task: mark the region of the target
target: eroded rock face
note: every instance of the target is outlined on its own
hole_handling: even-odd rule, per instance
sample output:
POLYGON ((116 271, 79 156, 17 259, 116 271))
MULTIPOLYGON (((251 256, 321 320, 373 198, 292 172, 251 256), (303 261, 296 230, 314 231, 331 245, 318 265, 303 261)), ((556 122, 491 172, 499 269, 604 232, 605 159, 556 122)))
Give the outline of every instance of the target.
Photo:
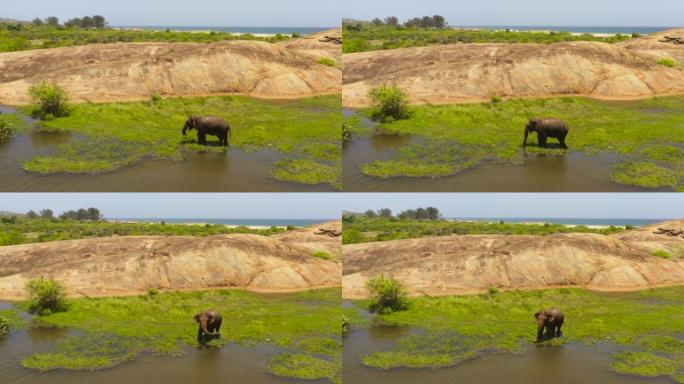
MULTIPOLYGON (((218 288, 238 288, 260 292, 292 292, 340 285, 341 263, 337 260, 324 260, 313 256, 310 241, 293 235, 293 239, 281 239, 256 235, 233 234, 204 237, 174 236, 145 236, 97 238, 0 247, 0 299, 17 300, 27 297, 24 289, 27 279, 42 277, 52 278, 64 284, 70 296, 108 296, 142 294, 153 288, 164 290, 196 290, 218 288)), ((335 244, 323 242, 320 248, 335 252, 335 244)))
POLYGON ((54 82, 64 87, 74 102, 104 102, 148 99, 154 93, 170 96, 199 96, 219 94, 242 94, 263 98, 300 98, 323 94, 339 93, 341 85, 341 69, 316 63, 316 56, 308 50, 325 49, 321 47, 308 47, 306 43, 289 42, 294 47, 263 42, 236 40, 208 44, 192 43, 132 43, 102 44, 6 53, 0 54, 0 104, 21 105, 31 102, 26 91, 32 84, 42 81, 54 82))
POLYGON ((308 55, 316 59, 326 57, 334 59, 339 62, 342 56, 341 45, 336 43, 334 40, 338 39, 342 39, 342 29, 332 29, 309 35, 296 39, 289 40, 282 43, 282 46, 304 55, 308 55))
POLYGON ((367 93, 370 88, 382 84, 389 84, 399 87, 408 93, 413 103, 447 104, 490 100, 493 96, 522 98, 579 95, 602 99, 620 100, 646 98, 661 95, 684 93, 684 70, 656 64, 658 60, 665 58, 684 60, 684 46, 658 41, 665 35, 684 35, 684 30, 675 30, 618 44, 591 42, 569 42, 550 44, 458 44, 366 52, 344 55, 343 105, 347 107, 362 107, 368 105, 367 93))
POLYGON ((368 279, 382 274, 396 278, 405 284, 412 295, 447 295, 479 293, 494 287, 501 289, 536 289, 554 287, 580 287, 600 291, 624 291, 671 285, 684 285, 684 258, 662 259, 651 254, 659 249, 676 255, 684 253, 684 238, 680 237, 654 234, 656 227, 679 226, 684 227, 684 222, 676 221, 609 236, 593 234, 558 234, 541 237, 506 235, 452 236, 357 244, 343 247, 343 297, 348 298, 364 298, 367 294, 365 284, 368 279))

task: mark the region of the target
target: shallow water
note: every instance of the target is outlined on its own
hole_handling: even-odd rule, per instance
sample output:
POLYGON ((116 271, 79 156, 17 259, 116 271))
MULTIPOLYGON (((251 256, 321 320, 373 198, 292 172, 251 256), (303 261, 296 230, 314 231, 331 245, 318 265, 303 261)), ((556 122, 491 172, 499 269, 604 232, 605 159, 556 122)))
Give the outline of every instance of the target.
MULTIPOLYGON (((67 174, 39 175, 26 172, 22 169, 21 163, 36 156, 46 154, 54 150, 57 145, 65 143, 72 139, 72 135, 63 133, 35 132, 30 134, 18 135, 5 143, 0 143, 0 191, 9 192, 201 192, 318 192, 336 191, 333 187, 328 185, 318 185, 312 186, 279 181, 271 178, 270 174, 273 162, 282 159, 282 155, 276 151, 270 150, 247 152, 233 148, 226 153, 186 153, 184 161, 156 160, 148 160, 107 173, 97 174, 67 174)), ((13 113, 12 109, 3 106, 2 113, 13 113)))
POLYGON ((578 383, 597 384, 626 384, 647 383, 658 384, 673 383, 669 378, 647 378, 622 375, 610 371, 611 355, 618 350, 613 345, 601 344, 591 347, 570 343, 560 347, 539 347, 531 346, 523 355, 501 354, 486 354, 452 367, 439 369, 395 369, 383 371, 364 366, 361 362, 362 357, 375 351, 389 349, 397 339, 410 333, 410 329, 398 327, 372 327, 367 330, 356 330, 344 338, 343 369, 343 383, 348 384, 400 384, 419 383, 442 384, 464 383, 493 384, 545 384, 551 382, 555 384, 574 384, 578 383))
POLYGON ((266 370, 270 359, 280 352, 275 347, 263 346, 248 348, 233 345, 220 348, 201 349, 188 347, 184 351, 184 355, 180 357, 145 355, 110 369, 95 371, 79 371, 57 370, 44 373, 23 368, 21 364, 21 359, 34 353, 49 352, 56 341, 70 334, 69 330, 54 328, 34 328, 27 330, 15 331, 5 338, 0 338, 0 384, 64 384, 68 383, 95 384, 119 384, 156 383, 163 382, 169 384, 206 383, 244 383, 248 384, 271 383, 326 383, 326 381, 306 381, 279 377, 268 374, 266 370))

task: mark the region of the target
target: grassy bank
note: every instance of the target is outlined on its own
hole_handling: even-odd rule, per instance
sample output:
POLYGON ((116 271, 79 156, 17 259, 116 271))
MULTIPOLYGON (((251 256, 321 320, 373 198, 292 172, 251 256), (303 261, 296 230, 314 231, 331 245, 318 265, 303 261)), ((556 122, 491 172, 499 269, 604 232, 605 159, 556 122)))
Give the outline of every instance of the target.
POLYGON ((286 231, 279 227, 272 227, 268 229, 251 229, 247 227, 230 227, 215 224, 197 225, 150 223, 119 223, 103 221, 94 222, 86 221, 37 219, 17 218, 14 222, 3 220, 0 224, 0 246, 89 238, 115 236, 157 235, 168 236, 172 235, 181 236, 206 236, 220 234, 243 233, 269 235, 286 231))
POLYGON ((341 355, 340 320, 341 316, 339 288, 293 294, 267 295, 234 290, 222 291, 154 294, 136 297, 70 300, 69 311, 33 319, 38 324, 46 326, 68 327, 75 332, 57 342, 51 352, 29 355, 21 362, 25 367, 41 370, 64 368, 76 370, 106 368, 135 358, 142 352, 176 355, 183 354, 183 347, 196 345, 197 327, 191 318, 195 313, 210 308, 219 310, 223 317, 220 340, 210 341, 211 346, 232 343, 251 346, 262 343, 274 345, 282 349, 264 369, 281 376, 315 379, 325 378, 340 383, 341 355))
POLYGON ((363 216, 355 216, 344 220, 343 244, 350 244, 437 236, 464 235, 495 234, 520 235, 533 235, 540 236, 558 233, 587 233, 612 234, 625 230, 625 228, 613 226, 606 228, 597 229, 584 226, 569 227, 561 224, 528 224, 499 222, 499 223, 480 222, 436 221, 403 220, 394 218, 390 219, 381 217, 371 218, 363 216))
MULTIPOLYGON (((415 327, 417 331, 398 339, 392 349, 375 352, 362 358, 365 365, 383 369, 402 367, 425 368, 450 366, 479 354, 492 352, 521 353, 535 341, 536 325, 533 315, 539 309, 557 306, 565 312, 566 320, 563 329, 564 337, 549 342, 556 346, 570 341, 591 344, 599 342, 615 343, 624 347, 624 351, 613 356, 612 370, 622 373, 643 376, 669 376, 677 382, 684 383, 684 287, 678 287, 619 294, 597 293, 579 289, 560 289, 526 292, 516 291, 483 295, 433 298, 427 297, 412 299, 408 310, 376 316, 375 321, 386 325, 415 327)), ((368 302, 357 302, 358 307, 367 307, 368 302)))
POLYGON ((225 32, 202 32, 159 30, 125 30, 108 28, 102 29, 90 29, 44 26, 36 26, 24 24, 17 30, 9 25, 14 26, 15 24, 0 23, 0 52, 6 52, 95 44, 102 44, 124 42, 184 42, 207 43, 230 40, 257 40, 271 42, 276 42, 289 39, 288 35, 277 35, 270 37, 260 37, 250 34, 237 35, 225 32))
MULTIPOLYGON (((622 160, 613 171, 612 178, 615 182, 649 188, 665 187, 681 191, 684 187, 684 113, 684 95, 636 101, 610 102, 578 97, 524 100, 520 99, 486 103, 433 106, 414 106, 410 119, 377 125, 378 129, 390 133, 414 136, 415 140, 399 149, 393 159, 372 162, 362 166, 362 171, 367 175, 383 178, 404 176, 413 177, 446 176, 488 162, 524 163, 525 155, 522 148, 524 128, 529 118, 541 116, 557 117, 568 122, 571 131, 566 141, 570 149, 588 155, 604 152, 617 153, 622 160)), ((541 149, 536 147, 536 135, 532 134, 528 141, 527 154, 540 153, 562 155, 566 152, 559 149, 541 149)), ((359 134, 371 135, 374 131, 358 121, 351 131, 359 134)), ((372 110, 366 109, 359 111, 365 116, 371 116, 372 110)), ((558 143, 550 138, 550 144, 554 147, 558 143)), ((353 120, 347 119, 347 124, 353 124, 353 120)))
POLYGON ((40 123, 43 128, 77 134, 71 141, 58 147, 54 154, 33 158, 22 165, 28 171, 43 174, 64 172, 73 173, 93 173, 111 171, 140 161, 145 158, 182 160, 184 151, 224 151, 215 137, 208 136, 210 148, 197 145, 196 131, 192 131, 185 139, 181 134, 182 125, 190 115, 213 115, 225 118, 232 128, 231 147, 251 151, 270 149, 282 153, 286 158, 273 164, 272 176, 277 179, 308 184, 328 184, 340 187, 340 157, 341 117, 339 113, 340 95, 333 95, 286 101, 271 101, 239 96, 192 98, 171 98, 154 101, 101 104, 75 104, 70 116, 40 123))
POLYGON ((449 29, 415 28, 363 25, 357 26, 353 23, 343 28, 343 52, 348 53, 437 45, 463 43, 538 43, 543 44, 572 41, 594 41, 612 43, 623 41, 630 39, 632 35, 617 35, 609 37, 601 37, 588 34, 574 35, 568 32, 562 32, 532 31, 526 32, 487 30, 469 30, 449 29))

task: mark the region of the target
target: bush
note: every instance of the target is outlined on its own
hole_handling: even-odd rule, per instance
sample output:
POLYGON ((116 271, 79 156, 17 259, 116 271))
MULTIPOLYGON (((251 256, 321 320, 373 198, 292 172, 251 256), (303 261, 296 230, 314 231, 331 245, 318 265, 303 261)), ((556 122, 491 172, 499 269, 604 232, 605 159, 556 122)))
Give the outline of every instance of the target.
POLYGON ((662 59, 657 62, 657 64, 665 66, 672 68, 676 66, 676 62, 672 60, 668 59, 662 59))
POLYGON ((408 97, 403 91, 398 88, 391 86, 383 85, 370 89, 368 95, 373 105, 377 109, 373 114, 373 119, 383 122, 389 122, 397 120, 406 119, 410 118, 410 112, 408 108, 408 97))
POLYGON ((5 336, 9 334, 9 324, 8 320, 4 319, 5 318, 0 317, 0 337, 5 336))
POLYGON ((491 98, 491 102, 494 104, 496 104, 502 102, 502 98, 498 96, 494 96, 491 98))
POLYGON ((312 256, 318 258, 326 260, 330 260, 332 257, 333 256, 329 253, 323 251, 317 250, 312 253, 312 256))
POLYGON ((351 325, 349 320, 347 316, 343 314, 342 317, 342 334, 345 335, 349 334, 349 333, 351 330, 351 325))
POLYGON ((150 100, 153 104, 154 103, 161 101, 162 99, 161 95, 157 92, 156 92, 151 95, 150 100))
POLYGON ((656 250, 652 252, 652 254, 653 256, 665 259, 669 259, 672 258, 672 255, 668 252, 664 250, 656 250))
POLYGON ((32 85, 29 89, 29 93, 32 99, 33 104, 32 117, 47 120, 55 118, 68 116, 70 112, 70 107, 68 103, 68 97, 66 91, 58 85, 43 82, 32 85))
POLYGON ((371 312, 382 313, 389 313, 408 309, 408 302, 405 289, 400 282, 392 278, 387 278, 382 275, 369 280, 366 285, 371 294, 371 303, 369 307, 371 312))
POLYGON ((151 297, 157 296, 160 293, 158 289, 154 288, 149 288, 148 291, 148 295, 151 297))
POLYGON ((494 295, 499 293, 500 292, 498 288, 494 287, 490 287, 488 291, 490 295, 494 295))
POLYGON ((4 142, 10 139, 13 134, 13 131, 11 126, 9 122, 1 117, 0 118, 0 142, 4 142))
POLYGON ((329 66, 333 67, 337 65, 337 63, 334 59, 326 57, 322 57, 317 60, 317 63, 322 65, 329 66))
POLYGON ((66 296, 64 287, 56 281, 43 278, 29 280, 26 286, 30 296, 29 311, 33 314, 37 314, 41 316, 48 315, 53 313, 66 311, 68 307, 66 300, 66 296))

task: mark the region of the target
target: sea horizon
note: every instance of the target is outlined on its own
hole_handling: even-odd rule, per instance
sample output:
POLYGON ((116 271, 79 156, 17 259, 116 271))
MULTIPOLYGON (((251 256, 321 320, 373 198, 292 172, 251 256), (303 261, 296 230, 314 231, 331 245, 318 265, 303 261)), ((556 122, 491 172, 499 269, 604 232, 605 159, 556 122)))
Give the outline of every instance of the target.
POLYGON ((125 26, 113 26, 113 28, 149 29, 152 30, 165 30, 167 29, 177 31, 209 31, 235 33, 268 34, 287 34, 298 33, 302 35, 307 35, 330 29, 339 28, 339 26, 335 27, 306 27, 302 26, 298 27, 284 26, 201 26, 182 26, 166 25, 144 26, 127 25, 125 26))
POLYGON ((228 225, 245 226, 286 226, 291 225, 297 227, 302 227, 334 220, 334 219, 319 218, 305 219, 259 219, 241 218, 237 219, 233 218, 149 218, 106 218, 106 220, 113 221, 130 221, 150 223, 154 223, 163 221, 170 224, 202 223, 228 225))
POLYGON ((666 218, 567 218, 529 217, 506 217, 502 218, 490 217, 446 217, 447 220, 482 221, 494 222, 503 221, 509 223, 544 223, 570 225, 576 225, 623 226, 627 225, 638 226, 648 225, 674 219, 666 218))
POLYGON ((582 33, 611 34, 628 34, 637 33, 646 35, 662 31, 682 27, 668 26, 549 26, 537 25, 533 26, 517 25, 459 25, 450 27, 455 28, 465 28, 492 29, 503 30, 507 29, 523 31, 544 30, 549 30, 561 32, 582 33))

